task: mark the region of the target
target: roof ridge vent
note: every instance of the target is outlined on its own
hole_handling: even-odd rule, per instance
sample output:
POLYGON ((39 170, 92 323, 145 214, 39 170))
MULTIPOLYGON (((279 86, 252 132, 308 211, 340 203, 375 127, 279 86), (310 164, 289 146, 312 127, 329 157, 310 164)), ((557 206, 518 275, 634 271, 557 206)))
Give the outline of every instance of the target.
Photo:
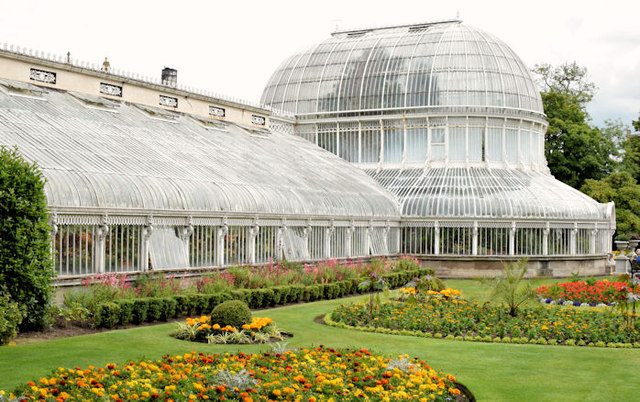
POLYGON ((428 27, 439 24, 456 23, 462 23, 462 20, 458 19, 446 19, 444 20, 440 20, 410 24, 405 24, 382 26, 371 27, 367 27, 355 29, 347 29, 337 30, 331 33, 332 36, 338 36, 336 35, 346 34, 347 37, 352 36, 351 34, 357 35, 375 31, 396 29, 403 28, 416 28, 416 30, 428 28, 428 27))
POLYGON ((430 27, 431 29, 432 24, 425 24, 423 25, 416 25, 408 27, 408 32, 422 32, 428 30, 430 27))

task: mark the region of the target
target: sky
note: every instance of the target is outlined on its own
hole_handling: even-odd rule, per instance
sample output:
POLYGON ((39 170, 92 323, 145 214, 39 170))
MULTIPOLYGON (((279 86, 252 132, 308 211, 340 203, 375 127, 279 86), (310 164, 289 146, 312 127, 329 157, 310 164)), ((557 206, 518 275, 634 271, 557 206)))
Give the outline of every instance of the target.
POLYGON ((588 70, 589 77, 599 89, 587 109, 594 125, 603 126, 606 119, 619 119, 627 125, 640 116, 640 2, 629 0, 588 1, 540 0, 528 2, 487 0, 409 1, 401 0, 369 1, 325 0, 315 2, 275 0, 215 1, 117 0, 97 2, 85 1, 0 0, 0 42, 60 55, 70 52, 72 58, 100 64, 107 56, 112 67, 147 76, 159 77, 163 66, 177 69, 180 84, 257 102, 271 75, 285 58, 326 39, 333 30, 398 24, 419 23, 459 17, 464 23, 495 35, 511 47, 530 68, 539 63, 559 64, 574 61, 588 70))

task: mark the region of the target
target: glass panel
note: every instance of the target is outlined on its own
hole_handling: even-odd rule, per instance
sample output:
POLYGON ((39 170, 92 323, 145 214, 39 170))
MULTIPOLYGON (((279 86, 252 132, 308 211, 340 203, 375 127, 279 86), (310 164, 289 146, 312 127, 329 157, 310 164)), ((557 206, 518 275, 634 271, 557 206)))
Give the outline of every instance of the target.
POLYGON ((402 162, 404 143, 404 128, 389 128, 385 127, 384 132, 385 137, 384 150, 384 161, 391 163, 398 163, 402 162))
MULTIPOLYGON (((449 160, 454 161, 466 161, 466 129, 463 127, 450 127, 449 130, 449 160)), ((436 142, 435 138, 433 142, 436 142)))
POLYGON ((480 127, 469 127, 468 132, 468 157, 470 162, 476 162, 484 160, 484 151, 483 147, 484 139, 484 129, 480 127))
POLYGON ((507 161, 511 163, 516 163, 518 160, 518 131, 514 129, 506 129, 505 134, 506 149, 507 157, 507 161))
POLYGON ((427 155, 427 127, 421 128, 407 128, 407 162, 425 162, 427 155))

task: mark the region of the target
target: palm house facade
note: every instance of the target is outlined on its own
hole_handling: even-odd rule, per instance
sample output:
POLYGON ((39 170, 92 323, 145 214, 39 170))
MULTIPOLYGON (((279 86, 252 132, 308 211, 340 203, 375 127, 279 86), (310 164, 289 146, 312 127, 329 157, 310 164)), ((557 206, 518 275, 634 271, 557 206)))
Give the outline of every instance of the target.
POLYGON ((103 273, 188 272, 241 264, 258 264, 276 260, 305 261, 413 254, 441 275, 468 276, 501 268, 503 260, 527 257, 534 268, 554 275, 604 273, 615 225, 614 204, 600 204, 550 176, 544 156, 544 136, 547 126, 540 96, 526 66, 502 40, 454 20, 424 24, 335 32, 330 38, 285 60, 265 86, 260 105, 177 85, 177 71, 166 67, 159 80, 89 63, 0 43, 0 146, 16 147, 27 161, 37 163, 46 181, 45 189, 51 220, 52 247, 58 283, 76 283, 84 276, 103 273))
POLYGON ((422 256, 444 270, 460 265, 462 256, 471 270, 486 261, 527 256, 542 270, 569 267, 580 257, 582 267, 604 265, 603 259, 610 250, 611 237, 615 228, 614 204, 601 204, 553 178, 549 173, 544 154, 544 137, 547 126, 539 92, 527 67, 503 41, 488 33, 453 20, 432 23, 335 32, 326 40, 286 59, 274 73, 264 89, 261 102, 275 109, 295 114, 295 122, 277 122, 279 129, 305 139, 353 164, 394 195, 401 212, 400 252, 422 256))

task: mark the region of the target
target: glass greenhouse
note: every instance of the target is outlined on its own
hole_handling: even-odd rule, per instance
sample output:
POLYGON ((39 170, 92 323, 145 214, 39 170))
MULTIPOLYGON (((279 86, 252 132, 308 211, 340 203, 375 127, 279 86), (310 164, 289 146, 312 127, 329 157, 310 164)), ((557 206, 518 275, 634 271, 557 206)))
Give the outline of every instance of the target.
POLYGON ((544 156, 544 136, 547 125, 538 91, 526 66, 502 40, 454 20, 434 23, 335 32, 329 39, 285 60, 264 89, 261 106, 221 98, 195 90, 66 59, 0 44, 0 145, 17 147, 27 160, 37 162, 47 180, 46 193, 50 211, 57 277, 72 282, 85 274, 200 269, 283 259, 299 261, 406 254, 417 256, 452 275, 477 275, 460 264, 528 257, 543 271, 553 262, 570 267, 587 260, 592 273, 603 272, 615 225, 614 204, 600 204, 550 176, 544 156))
POLYGON ((37 162, 47 180, 46 195, 52 215, 56 271, 61 278, 103 272, 131 272, 153 270, 195 268, 266 262, 272 259, 307 260, 397 254, 399 247, 399 215, 396 201, 369 176, 312 144, 297 137, 262 129, 175 113, 156 107, 111 101, 101 97, 44 88, 7 79, 0 81, 0 145, 15 146, 27 159, 37 162))
POLYGON ((540 95, 527 67, 504 42, 481 30, 463 25, 459 20, 432 23, 335 32, 326 40, 286 59, 272 76, 263 92, 262 102, 274 108, 296 114, 295 123, 279 122, 279 128, 310 141, 360 168, 395 196, 401 207, 401 252, 420 255, 479 256, 603 256, 608 253, 615 224, 615 212, 612 204, 600 204, 576 190, 554 179, 549 173, 544 154, 544 136, 547 126, 540 95))

